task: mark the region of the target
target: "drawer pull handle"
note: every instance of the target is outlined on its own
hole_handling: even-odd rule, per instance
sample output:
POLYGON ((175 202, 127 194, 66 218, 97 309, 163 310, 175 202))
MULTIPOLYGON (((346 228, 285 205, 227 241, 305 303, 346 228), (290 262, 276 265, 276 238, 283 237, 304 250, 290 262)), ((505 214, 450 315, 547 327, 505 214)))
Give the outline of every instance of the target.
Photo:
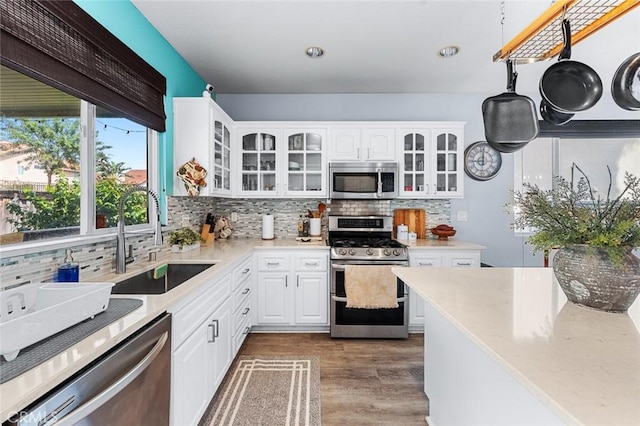
POLYGON ((419 262, 419 266, 431 266, 434 264, 431 262, 427 263, 425 262, 419 262))
POLYGON ((318 262, 306 262, 305 261, 304 266, 319 266, 318 262))
POLYGON ((267 264, 266 262, 267 266, 280 266, 280 262, 267 262, 267 264))
POLYGON ((244 331, 243 330, 243 334, 245 334, 245 335, 249 333, 250 329, 250 327, 246 327, 244 331))
POLYGON ((244 295, 248 294, 250 292, 250 288, 245 288, 245 290, 241 293, 244 295))
POLYGON ((247 268, 243 270, 242 273, 243 275, 248 273, 250 270, 250 268, 247 268))
POLYGON ((245 315, 249 313, 250 309, 251 308, 247 307, 242 314, 243 315, 245 315))
POLYGON ((471 263, 469 262, 456 262, 456 265, 459 266, 471 266, 471 263))

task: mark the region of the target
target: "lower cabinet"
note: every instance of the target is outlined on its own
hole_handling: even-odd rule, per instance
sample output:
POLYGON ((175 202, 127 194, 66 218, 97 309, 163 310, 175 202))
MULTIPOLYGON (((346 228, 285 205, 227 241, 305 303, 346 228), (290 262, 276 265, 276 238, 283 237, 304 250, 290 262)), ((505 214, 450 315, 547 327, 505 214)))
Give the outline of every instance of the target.
POLYGON ((210 285, 205 292, 193 298, 191 302, 179 307, 173 314, 173 335, 178 337, 172 345, 172 359, 171 424, 176 426, 197 424, 222 380, 232 361, 232 328, 230 286, 231 275, 227 274, 210 285), (190 332, 184 339, 185 331, 190 332))
POLYGON ((328 302, 329 298, 328 275, 328 250, 307 250, 295 252, 287 251, 257 252, 257 277, 256 288, 257 292, 256 305, 257 309, 256 324, 261 325, 291 326, 296 325, 328 325, 328 302))
POLYGON ((235 268, 233 274, 232 297, 232 332, 233 338, 232 347, 232 351, 234 358, 248 334, 251 330, 253 313, 252 302, 255 276, 253 272, 254 270, 254 262, 253 255, 249 255, 235 268))
MULTIPOLYGON (((409 266, 414 267, 480 267, 481 254, 479 250, 410 250, 409 259, 409 266)), ((416 294, 410 288, 409 295, 410 299, 409 304, 409 325, 413 331, 424 328, 424 303, 421 297, 416 294)))

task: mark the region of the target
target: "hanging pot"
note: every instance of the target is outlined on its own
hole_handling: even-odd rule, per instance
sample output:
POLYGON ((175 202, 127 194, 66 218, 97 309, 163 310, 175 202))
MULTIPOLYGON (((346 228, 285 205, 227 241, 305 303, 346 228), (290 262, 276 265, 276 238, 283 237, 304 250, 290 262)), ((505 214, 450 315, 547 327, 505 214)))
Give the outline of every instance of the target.
POLYGON ((558 111, 552 108, 543 98, 540 103, 540 112, 543 120, 551 124, 556 125, 562 125, 566 123, 572 119, 575 114, 571 113, 565 113, 558 111))
POLYGON ((622 109, 634 111, 640 110, 640 53, 636 53, 625 60, 618 68, 614 75, 612 82, 611 91, 614 100, 622 109))
POLYGON ((500 152, 505 153, 512 153, 517 151, 525 147, 529 142, 517 143, 498 143, 491 141, 486 141, 490 146, 500 152))
POLYGON ((517 74, 513 69, 513 64, 511 60, 507 60, 507 92, 485 99, 482 105, 482 109, 486 141, 498 144, 502 143, 521 144, 526 143, 536 138, 539 133, 539 126, 534 102, 527 96, 519 95, 515 93, 517 74))
POLYGON ((557 111, 567 113, 573 113, 583 111, 592 107, 601 98, 603 89, 601 80, 597 73, 588 65, 578 62, 569 60, 571 55, 571 33, 569 20, 565 19, 562 26, 564 42, 564 46, 559 56, 559 60, 545 71, 539 83, 539 88, 542 98, 553 108, 557 111))

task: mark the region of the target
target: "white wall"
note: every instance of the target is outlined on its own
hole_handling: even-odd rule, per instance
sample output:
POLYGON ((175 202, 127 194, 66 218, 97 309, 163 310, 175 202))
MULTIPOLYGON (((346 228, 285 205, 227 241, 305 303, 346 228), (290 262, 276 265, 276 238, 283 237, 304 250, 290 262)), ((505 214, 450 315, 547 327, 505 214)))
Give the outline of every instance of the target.
MULTIPOLYGON (((233 95, 217 94, 217 101, 232 118, 239 121, 254 120, 437 120, 465 121, 465 147, 474 141, 485 140, 481 108, 482 103, 486 96, 477 95, 417 94, 339 94, 233 95)), ((505 204, 511 200, 510 191, 513 185, 513 156, 517 154, 503 154, 503 168, 495 178, 486 182, 477 182, 465 176, 465 198, 460 200, 452 200, 451 209, 452 213, 451 224, 458 229, 457 238, 485 245, 487 249, 483 254, 483 262, 496 266, 542 266, 543 258, 541 252, 533 256, 530 252, 530 246, 524 244, 521 238, 515 237, 510 227, 512 217, 506 213, 505 204), (468 222, 457 222, 457 211, 468 211, 468 222)), ((640 113, 620 110, 606 92, 594 108, 575 117, 582 119, 639 119, 640 113)), ((528 94, 538 104, 541 97, 537 94, 528 94)))

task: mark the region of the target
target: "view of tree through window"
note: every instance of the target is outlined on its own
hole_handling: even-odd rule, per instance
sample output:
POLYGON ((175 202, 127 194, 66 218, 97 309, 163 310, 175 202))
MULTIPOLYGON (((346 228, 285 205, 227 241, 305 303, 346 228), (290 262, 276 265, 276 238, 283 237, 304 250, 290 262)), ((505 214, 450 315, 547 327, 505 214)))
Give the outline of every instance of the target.
MULTIPOLYGON (((82 220, 95 224, 92 229, 117 226, 118 206, 122 193, 132 185, 147 187, 147 128, 100 108, 94 108, 67 94, 1 66, 0 76, 2 88, 0 132, 0 214, 1 240, 3 244, 78 234, 82 220), (95 146, 94 155, 89 161, 94 162, 96 168, 81 168, 81 149, 95 146), (86 212, 81 211, 81 193, 94 187, 95 192, 94 203, 86 212), (82 128, 95 128, 94 134, 82 139, 82 128), (81 118, 81 108, 96 112, 87 116, 85 124, 81 118), (93 174, 83 180, 83 172, 93 174)), ((147 195, 143 192, 137 192, 128 197, 124 207, 125 223, 130 225, 147 223, 147 195)))

